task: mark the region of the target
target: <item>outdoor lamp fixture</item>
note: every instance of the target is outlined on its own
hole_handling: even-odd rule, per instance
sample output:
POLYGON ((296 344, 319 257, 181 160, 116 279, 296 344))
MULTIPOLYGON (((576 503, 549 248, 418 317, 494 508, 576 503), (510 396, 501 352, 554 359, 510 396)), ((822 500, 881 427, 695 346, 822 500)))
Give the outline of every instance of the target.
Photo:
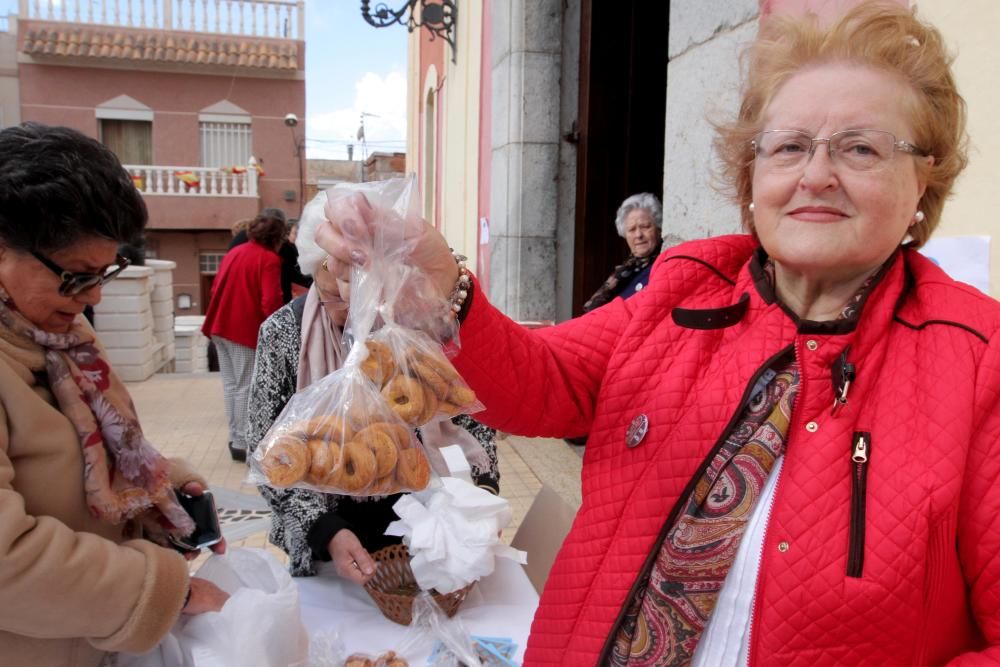
POLYGON ((457 0, 406 0, 398 10, 392 10, 383 2, 377 3, 373 13, 370 9, 370 0, 361 0, 361 10, 363 18, 371 25, 377 28, 386 27, 396 23, 407 26, 409 32, 413 32, 414 28, 425 27, 431 34, 431 40, 439 36, 451 46, 452 54, 451 62, 456 63, 457 0), (420 6, 419 19, 414 14, 418 2, 420 6))
MULTIPOLYGON (((294 128, 300 123, 298 117, 293 113, 287 113, 284 118, 284 123, 290 130, 294 148, 294 155, 297 159, 299 170, 299 217, 301 217, 304 204, 303 200, 304 192, 304 182, 303 163, 305 156, 305 138, 299 139, 294 128)), ((290 201, 286 196, 286 201, 290 201)))

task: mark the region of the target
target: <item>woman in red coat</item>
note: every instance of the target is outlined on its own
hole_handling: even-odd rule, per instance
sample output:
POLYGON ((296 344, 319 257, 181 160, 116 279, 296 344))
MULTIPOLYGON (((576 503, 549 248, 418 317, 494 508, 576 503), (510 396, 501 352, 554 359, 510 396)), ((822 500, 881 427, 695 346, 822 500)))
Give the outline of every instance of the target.
POLYGON ((281 260, 278 251, 284 237, 286 225, 285 214, 279 208, 264 208, 246 229, 250 241, 234 248, 226 254, 213 284, 212 295, 202 330, 213 342, 217 351, 222 379, 229 430, 229 448, 233 460, 245 461, 247 448, 245 436, 246 428, 247 400, 254 363, 259 326, 275 311, 283 305, 280 276, 281 260))
MULTIPOLYGON (((996 665, 1000 658, 1000 303, 956 281, 915 250, 931 236, 966 157, 965 111, 940 34, 896 3, 867 2, 827 29, 810 19, 767 18, 748 54, 748 75, 737 119, 720 130, 717 143, 747 234, 688 242, 657 257, 648 287, 549 330, 527 331, 497 311, 474 282, 466 287, 441 235, 428 226, 410 231, 418 240, 410 261, 425 270, 462 319, 461 350, 454 363, 488 409, 476 418, 506 432, 562 437, 590 432, 582 473, 583 502, 546 583, 528 642, 525 664, 733 667, 747 665, 996 665)), ((363 199, 332 206, 328 234, 321 240, 342 279, 360 261, 373 216, 363 199)))

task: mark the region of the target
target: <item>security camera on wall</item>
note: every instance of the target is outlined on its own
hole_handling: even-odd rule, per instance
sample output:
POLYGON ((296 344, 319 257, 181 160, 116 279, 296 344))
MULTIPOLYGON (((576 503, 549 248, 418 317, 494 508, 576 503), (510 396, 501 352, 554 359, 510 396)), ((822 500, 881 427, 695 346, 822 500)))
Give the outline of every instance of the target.
POLYGON ((291 127, 295 127, 299 121, 297 116, 293 113, 287 113, 284 118, 284 125, 291 127))

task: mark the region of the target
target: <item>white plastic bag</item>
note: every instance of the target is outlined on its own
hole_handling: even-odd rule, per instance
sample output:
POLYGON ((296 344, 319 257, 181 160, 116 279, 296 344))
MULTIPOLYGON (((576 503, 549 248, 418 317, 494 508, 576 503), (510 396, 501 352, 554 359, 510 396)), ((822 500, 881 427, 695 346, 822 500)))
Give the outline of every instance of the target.
POLYGON ((214 583, 231 596, 220 612, 211 612, 182 619, 156 650, 142 656, 119 656, 118 667, 282 667, 308 660, 309 640, 300 616, 298 589, 284 566, 264 550, 232 548, 224 556, 212 555, 199 570, 197 575, 214 583))

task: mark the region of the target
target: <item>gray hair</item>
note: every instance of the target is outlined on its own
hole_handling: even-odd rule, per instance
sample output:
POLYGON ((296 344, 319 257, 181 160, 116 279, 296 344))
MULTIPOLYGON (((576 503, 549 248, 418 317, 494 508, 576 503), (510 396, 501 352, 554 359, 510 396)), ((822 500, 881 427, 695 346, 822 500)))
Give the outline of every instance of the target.
POLYGON ((625 234, 625 219, 631 211, 638 209, 642 209, 649 213, 652 218, 657 229, 662 229, 662 207, 658 198, 654 195, 650 193, 638 193, 625 199, 618 209, 616 214, 615 223, 618 234, 624 238, 625 234))
POLYGON ((327 202, 327 194, 325 190, 319 192, 303 209, 302 214, 298 222, 299 231, 295 243, 297 249, 299 253, 299 265, 304 275, 310 275, 314 274, 326 257, 326 253, 315 241, 316 232, 321 224, 325 222, 324 208, 327 202))

